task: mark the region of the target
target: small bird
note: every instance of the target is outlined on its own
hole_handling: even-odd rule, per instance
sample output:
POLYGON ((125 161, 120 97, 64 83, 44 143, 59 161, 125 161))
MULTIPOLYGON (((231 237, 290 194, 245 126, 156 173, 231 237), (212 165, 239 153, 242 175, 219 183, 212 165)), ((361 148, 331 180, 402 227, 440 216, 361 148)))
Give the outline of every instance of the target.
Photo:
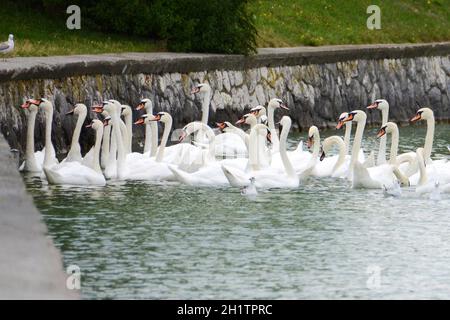
POLYGON ((249 179, 250 183, 248 186, 242 188, 241 191, 241 195, 253 197, 257 195, 258 193, 255 184, 255 179, 256 178, 252 177, 249 179))
POLYGON ((401 197, 402 193, 401 186, 400 188, 400 183, 397 181, 396 181, 392 184, 393 185, 388 187, 385 185, 383 185, 383 193, 385 197, 401 197))
POLYGON ((8 41, 7 41, 0 43, 0 51, 2 54, 6 54, 12 52, 14 49, 14 38, 13 34, 9 34, 9 36, 8 41))

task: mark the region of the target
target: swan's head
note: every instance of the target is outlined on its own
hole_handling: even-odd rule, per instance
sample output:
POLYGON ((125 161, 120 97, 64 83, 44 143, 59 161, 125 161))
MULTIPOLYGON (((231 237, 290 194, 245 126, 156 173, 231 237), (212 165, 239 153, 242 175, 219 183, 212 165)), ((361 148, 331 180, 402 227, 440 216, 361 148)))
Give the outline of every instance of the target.
POLYGON ((227 121, 224 122, 218 122, 216 123, 217 129, 218 127, 221 132, 226 132, 231 128, 234 126, 229 122, 227 121))
POLYGON ((12 42, 14 39, 14 38, 13 34, 9 34, 8 41, 12 42))
POLYGON ((258 105, 250 110, 250 113, 254 114, 257 118, 259 118, 263 116, 266 116, 266 108, 264 106, 260 105, 258 105))
POLYGON ((68 115, 74 115, 87 114, 87 109, 86 105, 79 103, 77 104, 76 104, 74 108, 65 114, 68 115))
POLYGON ((148 112, 149 112, 149 108, 153 108, 151 100, 147 98, 143 98, 136 107, 135 110, 140 110, 145 108, 147 111, 148 112))
POLYGON ((314 145, 315 141, 315 137, 318 135, 319 131, 317 127, 315 126, 311 126, 309 129, 307 143, 307 147, 310 148, 314 145))
POLYGON ((43 111, 46 112, 53 111, 53 105, 49 100, 44 98, 39 98, 41 99, 30 99, 25 102, 22 106, 22 108, 28 108, 32 105, 35 105, 45 110, 43 111))
POLYGON ((40 103, 40 101, 35 99, 27 99, 21 106, 21 108, 26 109, 27 109, 31 112, 36 112, 38 111, 38 107, 40 103))
POLYGON ((236 122, 237 125, 240 124, 244 123, 250 125, 255 125, 257 123, 257 119, 255 115, 251 113, 247 113, 249 114, 246 114, 240 119, 236 122))
POLYGON ((211 87, 206 83, 202 83, 198 84, 192 88, 191 93, 192 94, 207 92, 209 92, 211 91, 211 87))
POLYGON ((136 125, 142 125, 148 122, 147 118, 148 119, 149 118, 148 114, 143 114, 145 115, 141 115, 141 117, 135 122, 133 123, 136 125))
POLYGON ((415 122, 421 120, 433 119, 434 117, 433 111, 429 108, 422 108, 417 111, 415 116, 409 120, 412 122, 415 122))
POLYGON ((101 104, 93 106, 92 108, 94 112, 98 113, 102 113, 106 112, 109 115, 114 114, 115 111, 116 113, 116 105, 112 102, 108 100, 109 101, 103 101, 101 104))
POLYGON ((344 142, 341 137, 337 136, 330 136, 332 137, 328 137, 323 140, 322 147, 320 151, 320 161, 324 161, 323 160, 326 156, 326 155, 332 148, 334 144, 340 145, 341 149, 344 145, 344 142))
POLYGON ((126 105, 122 105, 121 108, 122 112, 122 116, 126 117, 127 116, 132 115, 132 108, 130 106, 126 105))
POLYGON ((111 120, 111 116, 107 115, 109 116, 106 116, 103 120, 103 124, 104 126, 108 126, 109 125, 111 120))
POLYGON ((377 99, 371 104, 366 108, 369 109, 374 109, 385 110, 389 110, 389 106, 388 102, 384 99, 377 99))
POLYGON ((148 121, 157 121, 161 122, 166 123, 173 120, 170 114, 166 112, 159 112, 156 114, 148 117, 148 121))
POLYGON ((349 113, 345 112, 341 114, 338 119, 338 124, 336 125, 336 129, 341 129, 345 122, 343 120, 347 118, 348 114, 349 113))
POLYGON ((278 98, 274 98, 270 100, 268 104, 268 108, 270 108, 274 109, 281 108, 286 110, 290 110, 289 109, 285 103, 280 99, 278 98))
POLYGON ((104 121, 107 119, 105 118, 103 122, 97 119, 91 120, 93 121, 89 124, 85 126, 88 128, 92 128, 97 131, 98 129, 99 131, 99 129, 104 127, 104 121))
POLYGON ((366 120, 367 117, 365 112, 361 110, 355 110, 349 113, 348 113, 347 117, 343 120, 344 124, 346 122, 353 121, 360 122, 358 121, 366 120))
POLYGON ((386 134, 391 134, 395 131, 398 131, 398 128, 396 124, 392 122, 387 122, 386 125, 383 126, 378 130, 377 134, 378 139, 386 134))

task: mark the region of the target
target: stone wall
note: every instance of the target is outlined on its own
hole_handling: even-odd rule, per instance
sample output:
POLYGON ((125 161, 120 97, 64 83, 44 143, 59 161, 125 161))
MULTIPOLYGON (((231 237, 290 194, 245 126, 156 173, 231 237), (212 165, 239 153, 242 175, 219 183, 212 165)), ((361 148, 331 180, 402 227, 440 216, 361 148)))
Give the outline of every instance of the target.
MULTIPOLYGON (((390 120, 405 121, 414 114, 418 104, 433 107, 437 119, 450 120, 450 43, 418 45, 352 46, 338 46, 314 48, 264 49, 253 57, 192 54, 134 54, 11 59, 7 62, 0 62, 0 128, 12 147, 23 151, 25 146, 26 121, 25 112, 19 108, 25 98, 44 96, 53 101, 55 106, 53 139, 58 152, 66 153, 75 121, 65 114, 70 108, 70 103, 82 102, 89 106, 104 99, 113 98, 134 107, 141 98, 147 97, 154 101, 155 111, 169 111, 174 118, 174 127, 178 128, 201 117, 201 99, 190 94, 191 87, 198 82, 208 81, 213 89, 210 116, 210 123, 221 120, 235 120, 254 106, 267 103, 270 98, 278 97, 287 101, 294 124, 301 130, 314 124, 320 127, 332 126, 341 112, 365 107, 376 98, 386 98, 391 106, 390 120)), ((43 118, 40 114, 36 130, 36 148, 42 148, 44 129, 43 118)), ((91 131, 82 131, 82 145, 85 150, 92 141, 91 131)), ((369 123, 378 123, 380 119, 379 111, 369 114, 369 123)), ((142 140, 143 128, 135 128, 135 143, 142 140)))

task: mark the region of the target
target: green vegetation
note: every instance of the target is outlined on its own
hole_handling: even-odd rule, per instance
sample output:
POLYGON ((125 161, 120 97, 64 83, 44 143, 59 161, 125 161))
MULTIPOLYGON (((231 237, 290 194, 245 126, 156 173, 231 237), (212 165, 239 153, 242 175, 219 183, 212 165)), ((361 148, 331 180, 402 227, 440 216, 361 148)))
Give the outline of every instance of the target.
POLYGON ((362 0, 254 0, 252 6, 256 19, 256 24, 259 34, 258 47, 274 47, 308 45, 347 44, 380 43, 396 43, 446 41, 450 41, 450 0, 398 0, 394 1, 362 0), (381 30, 369 30, 366 26, 366 21, 369 16, 366 12, 367 7, 373 4, 378 5, 381 10, 381 30))
POLYGON ((185 0, 77 0, 25 0, 21 1, 3 0, 0 10, 0 41, 6 41, 8 33, 14 33, 16 41, 15 56, 30 56, 125 52, 178 51, 241 53, 251 53, 256 44, 260 47, 273 47, 307 45, 378 43, 392 43, 450 41, 450 0, 406 0, 390 1, 368 0, 185 0), (77 2, 82 9, 82 30, 68 30, 66 26, 66 6, 77 2), (381 30, 370 30, 366 29, 367 6, 375 4, 381 7, 381 30), (255 26, 259 33, 255 40, 255 26))

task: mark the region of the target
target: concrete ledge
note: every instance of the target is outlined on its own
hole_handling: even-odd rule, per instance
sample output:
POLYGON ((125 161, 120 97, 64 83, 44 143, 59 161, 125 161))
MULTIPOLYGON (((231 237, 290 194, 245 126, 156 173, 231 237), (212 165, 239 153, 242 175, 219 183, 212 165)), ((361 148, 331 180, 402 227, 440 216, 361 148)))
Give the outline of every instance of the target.
POLYGON ((42 221, 42 217, 33 204, 32 198, 27 194, 21 177, 12 158, 9 147, 0 133, 0 242, 1 246, 0 255, 0 299, 78 299, 78 293, 66 289, 66 275, 63 270, 61 255, 54 245, 51 239, 46 235, 47 231, 46 227, 42 221))
POLYGON ((42 57, 35 57, 13 58, 0 63, 0 82, 29 79, 55 79, 80 75, 111 74, 127 74, 148 73, 156 74, 176 72, 183 73, 216 70, 242 70, 250 68, 317 64, 362 59, 409 58, 423 56, 445 56, 450 54, 450 41, 441 43, 411 44, 344 45, 313 47, 279 48, 260 48, 258 54, 248 57, 237 55, 170 53, 135 53, 42 57))

